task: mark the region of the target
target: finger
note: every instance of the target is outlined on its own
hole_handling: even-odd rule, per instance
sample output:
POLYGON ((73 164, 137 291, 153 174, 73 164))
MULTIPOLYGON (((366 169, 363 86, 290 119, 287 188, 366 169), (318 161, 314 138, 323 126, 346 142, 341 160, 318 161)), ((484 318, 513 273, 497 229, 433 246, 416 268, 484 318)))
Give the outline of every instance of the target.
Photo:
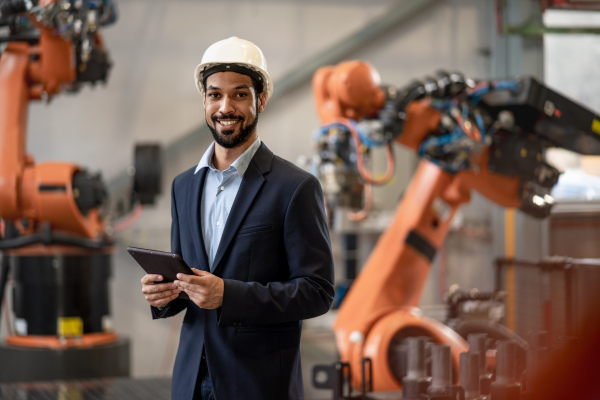
POLYGON ((187 282, 191 282, 192 278, 196 277, 193 275, 178 273, 176 276, 177 280, 174 281, 177 282, 178 282, 178 280, 187 282))
POLYGON ((170 290, 177 289, 178 289, 178 286, 173 282, 167 282, 169 283, 155 284, 149 284, 143 285, 142 290, 144 294, 154 293, 158 293, 170 290))
POLYGON ((195 284, 191 283, 181 280, 178 280, 174 281, 175 286, 182 290, 189 290, 195 292, 199 289, 197 287, 196 290, 194 290, 195 284))
POLYGON ((152 301, 149 301, 150 305, 154 306, 155 307, 163 307, 167 305, 179 296, 178 294, 174 294, 174 295, 164 299, 152 301))
POLYGON ((163 280, 163 276, 162 275, 154 274, 147 274, 142 277, 141 282, 143 284, 152 284, 156 281, 161 281, 163 280))
MULTIPOLYGON (((175 281, 176 286, 182 290, 183 290, 189 293, 187 294, 194 293, 200 296, 205 296, 208 294, 208 290, 206 286, 202 284, 198 284, 195 282, 192 283, 183 281, 175 281)), ((201 281, 201 283, 206 283, 202 281, 201 281)))
POLYGON ((145 294, 145 298, 149 301, 161 300, 164 299, 172 297, 174 295, 178 295, 182 291, 178 289, 173 289, 171 290, 165 291, 157 293, 151 293, 145 294))
POLYGON ((175 298, 179 296, 180 290, 175 289, 173 290, 158 293, 146 294, 145 297, 148 302, 153 305, 158 302, 165 302, 165 303, 169 302, 175 298))
POLYGON ((178 273, 176 277, 181 280, 187 281, 188 282, 192 282, 193 279, 197 276, 201 277, 205 276, 209 276, 213 274, 206 271, 201 270, 194 268, 192 268, 192 272, 193 271, 195 275, 184 274, 182 273, 178 273))

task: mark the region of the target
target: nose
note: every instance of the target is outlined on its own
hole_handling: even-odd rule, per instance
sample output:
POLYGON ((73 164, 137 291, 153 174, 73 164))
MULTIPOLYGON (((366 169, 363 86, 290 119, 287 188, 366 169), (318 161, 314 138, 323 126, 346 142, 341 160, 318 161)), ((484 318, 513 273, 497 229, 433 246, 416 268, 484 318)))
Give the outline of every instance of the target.
POLYGON ((228 96, 223 96, 219 109, 220 113, 225 114, 235 113, 235 108, 233 104, 233 100, 228 96))

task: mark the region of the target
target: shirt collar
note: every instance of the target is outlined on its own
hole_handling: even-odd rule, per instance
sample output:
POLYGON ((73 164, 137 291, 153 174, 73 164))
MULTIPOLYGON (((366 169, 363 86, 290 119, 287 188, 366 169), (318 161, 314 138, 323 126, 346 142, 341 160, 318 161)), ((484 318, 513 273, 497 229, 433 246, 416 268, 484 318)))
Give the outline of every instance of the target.
MULTIPOLYGON (((249 164, 259 147, 261 143, 260 137, 259 139, 258 135, 254 142, 250 145, 247 150, 231 164, 230 168, 235 168, 241 178, 247 169, 249 164)), ((195 174, 203 168, 206 167, 216 170, 213 163, 215 142, 213 141, 203 155, 194 173, 195 174)))

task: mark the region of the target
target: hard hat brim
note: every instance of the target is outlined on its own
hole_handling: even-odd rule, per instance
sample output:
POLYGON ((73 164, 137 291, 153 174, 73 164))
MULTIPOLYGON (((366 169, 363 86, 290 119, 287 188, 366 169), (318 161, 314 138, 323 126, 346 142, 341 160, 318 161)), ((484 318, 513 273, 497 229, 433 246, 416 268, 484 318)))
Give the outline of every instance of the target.
POLYGON ((262 76, 263 80, 263 91, 267 93, 267 99, 269 99, 273 92, 273 84, 271 79, 268 73, 263 69, 252 64, 241 62, 210 62, 206 63, 202 63, 197 66, 194 73, 194 77, 196 86, 199 92, 204 96, 204 87, 203 83, 204 77, 204 72, 213 67, 222 64, 233 64, 241 66, 256 72, 262 76))

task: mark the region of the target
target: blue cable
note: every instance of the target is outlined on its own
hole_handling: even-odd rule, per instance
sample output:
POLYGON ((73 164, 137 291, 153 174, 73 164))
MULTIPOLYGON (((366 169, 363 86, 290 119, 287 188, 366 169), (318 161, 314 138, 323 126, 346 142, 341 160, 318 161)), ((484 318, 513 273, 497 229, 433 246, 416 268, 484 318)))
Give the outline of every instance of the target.
MULTIPOLYGON (((356 131, 361 141, 367 148, 372 149, 371 148, 385 145, 385 142, 379 142, 375 141, 366 135, 364 133, 355 120, 349 119, 352 126, 356 131)), ((341 129, 348 130, 347 126, 341 123, 334 123, 332 124, 326 125, 319 128, 315 133, 315 140, 316 140, 325 135, 330 129, 337 128, 341 129)))

